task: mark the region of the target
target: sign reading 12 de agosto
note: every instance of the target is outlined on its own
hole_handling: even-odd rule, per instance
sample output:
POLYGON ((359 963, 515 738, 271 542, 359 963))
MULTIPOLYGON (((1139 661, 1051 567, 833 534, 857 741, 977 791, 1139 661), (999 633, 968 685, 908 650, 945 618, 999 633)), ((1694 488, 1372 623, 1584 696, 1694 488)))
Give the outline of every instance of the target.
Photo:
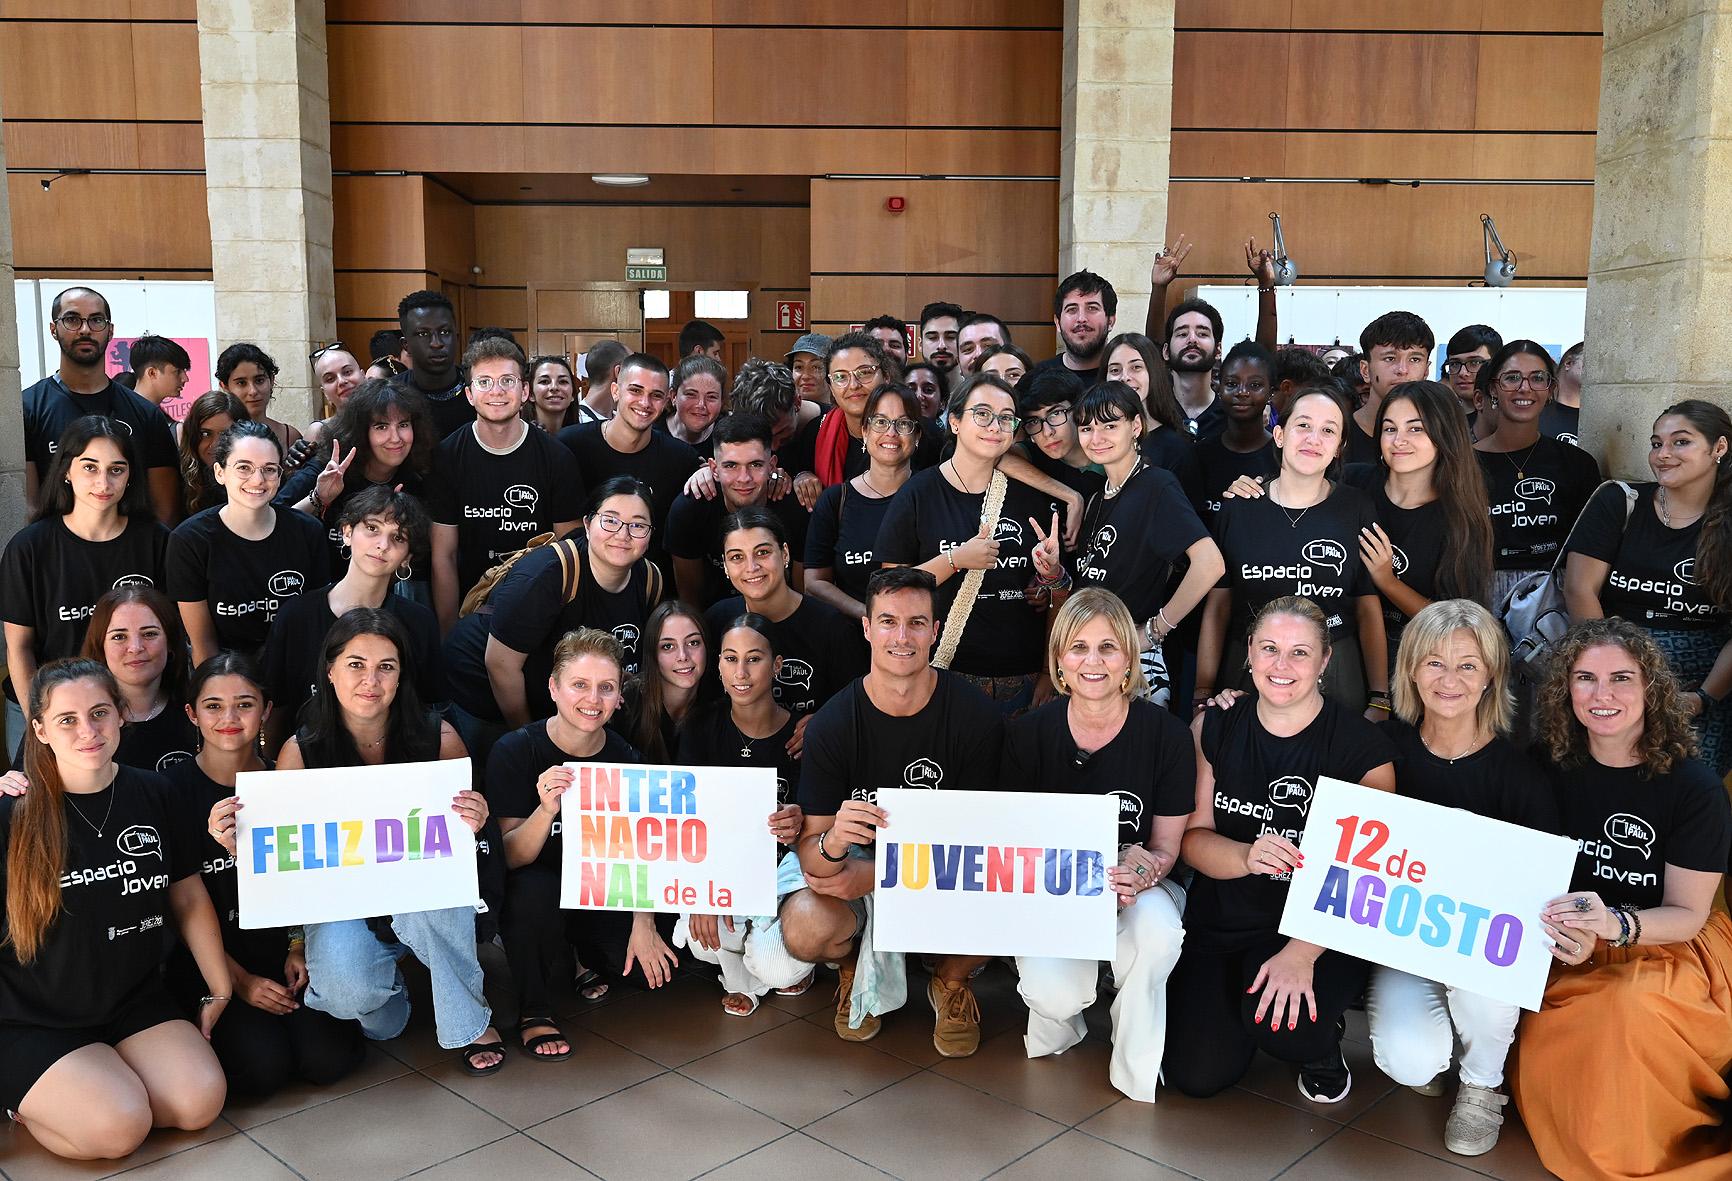
POLYGON ((1578 847, 1573 841, 1493 819, 1324 777, 1309 804, 1302 848, 1306 865, 1294 873, 1280 926, 1280 933, 1414 975, 1537 1011, 1553 960, 1539 916, 1545 904, 1567 890, 1578 847))

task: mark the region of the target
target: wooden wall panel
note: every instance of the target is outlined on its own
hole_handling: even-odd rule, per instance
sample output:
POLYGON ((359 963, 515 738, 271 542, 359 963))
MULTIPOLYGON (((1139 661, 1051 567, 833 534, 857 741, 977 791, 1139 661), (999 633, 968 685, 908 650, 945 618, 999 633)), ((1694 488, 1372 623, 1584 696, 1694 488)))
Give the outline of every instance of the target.
POLYGON ((336 270, 412 270, 418 272, 426 270, 425 233, 421 177, 333 177, 334 230, 333 253, 336 270))
POLYGON ((200 175, 95 175, 66 177, 44 193, 36 175, 16 174, 7 177, 16 268, 60 271, 210 271, 211 249, 204 180, 200 175))
POLYGON ((447 282, 471 284, 476 280, 471 268, 476 265, 474 207, 469 201, 433 180, 424 180, 423 185, 423 215, 426 267, 447 282))
POLYGON ((906 124, 910 111, 906 34, 873 30, 820 30, 796 28, 716 29, 715 34, 715 123, 734 125, 857 127, 906 124))
POLYGON ((327 31, 331 120, 430 123, 520 122, 524 119, 523 30, 506 26, 449 26, 407 24, 386 26, 330 25, 327 31), (470 78, 476 63, 486 64, 482 77, 470 78))
MULTIPOLYGON (((790 26, 906 27, 1019 27, 1056 28, 1062 26, 1062 0, 880 0, 872 5, 813 4, 808 0, 634 0, 627 6, 612 0, 329 0, 327 19, 334 23, 364 21, 462 21, 583 25, 726 26, 757 25, 790 26)), ((0 13, 10 5, 43 6, 50 0, 0 0, 0 13)), ((106 4, 124 10, 124 0, 103 0, 106 4)), ((182 3, 188 0, 149 0, 182 3)))
POLYGON ((502 288, 478 287, 473 292, 471 305, 476 324, 501 326, 516 331, 527 330, 528 322, 527 291, 522 287, 502 288))
POLYGON ((812 189, 812 249, 815 272, 1051 273, 1056 263, 1057 185, 1053 182, 906 180, 814 181, 812 189), (906 196, 906 212, 892 215, 883 208, 890 195, 906 196))
POLYGON ((196 24, 136 23, 130 26, 136 114, 139 119, 199 121, 202 117, 199 71, 199 50, 196 24))
MULTIPOLYGON (((905 40, 908 87, 908 122, 913 125, 938 126, 1058 127, 1063 44, 1061 31, 1018 31, 956 30, 908 34, 905 40)), ((869 93, 877 90, 876 84, 865 89, 869 93)))
POLYGON ((40 118, 70 120, 131 120, 137 117, 132 51, 131 25, 53 21, 8 23, 0 40, 0 110, 10 119, 40 118), (70 85, 53 85, 54 80, 77 82, 70 85))
POLYGON ((1170 174, 1176 178, 1240 176, 1305 178, 1388 177, 1398 167, 1402 178, 1495 180, 1513 177, 1559 180, 1592 180, 1594 145, 1592 136, 1533 133, 1479 133, 1363 132, 1356 133, 1180 131, 1173 134, 1170 174))
MULTIPOLYGON (((522 33, 523 120, 533 123, 710 123, 713 117, 711 63, 713 54, 710 30, 635 28, 533 29, 522 33)), ((500 85, 509 85, 512 79, 500 77, 500 85)))
POLYGON ((1214 28, 1381 29, 1420 31, 1571 32, 1598 33, 1600 27, 1600 5, 1576 0, 1523 0, 1515 5, 1505 0, 1431 0, 1423 4, 1390 3, 1386 0, 1176 0, 1175 23, 1179 29, 1214 28))

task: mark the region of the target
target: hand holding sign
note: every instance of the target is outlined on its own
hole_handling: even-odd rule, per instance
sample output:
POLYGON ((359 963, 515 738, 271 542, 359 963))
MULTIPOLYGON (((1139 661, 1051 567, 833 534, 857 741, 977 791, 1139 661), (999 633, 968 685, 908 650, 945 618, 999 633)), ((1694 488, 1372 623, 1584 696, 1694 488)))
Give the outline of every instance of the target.
POLYGON ((1246 855, 1246 866, 1248 874, 1284 875, 1302 867, 1304 860, 1302 852, 1291 840, 1277 833, 1263 833, 1248 847, 1246 855))
POLYGON ((840 848, 849 845, 872 845, 877 839, 877 829, 888 826, 888 813, 883 809, 860 800, 846 800, 839 807, 826 842, 833 857, 840 855, 840 848))

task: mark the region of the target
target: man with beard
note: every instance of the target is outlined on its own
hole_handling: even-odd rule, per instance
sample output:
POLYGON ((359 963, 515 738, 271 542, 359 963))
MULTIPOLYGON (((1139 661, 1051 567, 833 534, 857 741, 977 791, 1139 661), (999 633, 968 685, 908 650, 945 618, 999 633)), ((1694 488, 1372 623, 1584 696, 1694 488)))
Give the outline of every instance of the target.
POLYGON ((1083 377, 1085 384, 1092 384, 1104 360, 1103 349, 1116 320, 1117 292, 1106 279, 1085 269, 1069 276, 1060 285, 1054 299, 1054 324, 1063 346, 1059 354, 1037 364, 1030 374, 1061 366, 1083 377))
POLYGON ((984 350, 990 345, 1006 346, 1012 343, 1009 328, 997 317, 985 312, 969 312, 961 319, 958 335, 958 353, 960 372, 963 376, 970 375, 978 370, 984 350))
POLYGON ((872 318, 863 325, 863 330, 878 340, 896 361, 899 368, 905 370, 909 362, 908 342, 903 322, 898 317, 886 314, 872 318))
POLYGON ((50 333, 62 351, 58 369, 22 392, 27 501, 33 511, 38 502, 40 477, 52 462, 61 435, 75 420, 91 414, 112 418, 131 436, 136 460, 146 469, 152 504, 159 519, 171 527, 178 519, 180 483, 177 452, 168 418, 152 401, 110 379, 105 368, 106 351, 114 333, 110 307, 104 295, 88 288, 76 287, 60 292, 50 304, 50 333))
POLYGON ((474 409, 465 396, 466 379, 457 364, 455 312, 450 300, 438 292, 423 289, 406 295, 398 305, 399 323, 411 361, 410 371, 396 380, 422 393, 433 421, 436 444, 458 428, 476 420, 474 409))
POLYGON ((958 362, 957 343, 963 311, 958 305, 946 302, 934 302, 926 305, 921 311, 919 325, 919 339, 921 356, 925 361, 944 374, 947 379, 954 380, 960 376, 956 371, 958 362))

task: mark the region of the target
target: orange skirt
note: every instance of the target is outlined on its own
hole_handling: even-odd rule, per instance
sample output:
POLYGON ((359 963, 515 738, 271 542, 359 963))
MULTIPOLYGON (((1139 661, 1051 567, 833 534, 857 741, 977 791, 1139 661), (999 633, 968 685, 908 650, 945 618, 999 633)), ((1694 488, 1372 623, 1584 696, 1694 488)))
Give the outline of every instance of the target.
POLYGON ((1520 1027, 1511 1090, 1544 1166, 1567 1181, 1621 1181, 1664 1177, 1668 1181, 1723 1181, 1732 1176, 1732 1130, 1725 1122, 1728 1068, 1732 1066, 1732 920, 1716 910, 1698 936, 1686 943, 1618 949, 1602 946, 1587 965, 1555 969, 1539 1012, 1525 1015, 1520 1027))

